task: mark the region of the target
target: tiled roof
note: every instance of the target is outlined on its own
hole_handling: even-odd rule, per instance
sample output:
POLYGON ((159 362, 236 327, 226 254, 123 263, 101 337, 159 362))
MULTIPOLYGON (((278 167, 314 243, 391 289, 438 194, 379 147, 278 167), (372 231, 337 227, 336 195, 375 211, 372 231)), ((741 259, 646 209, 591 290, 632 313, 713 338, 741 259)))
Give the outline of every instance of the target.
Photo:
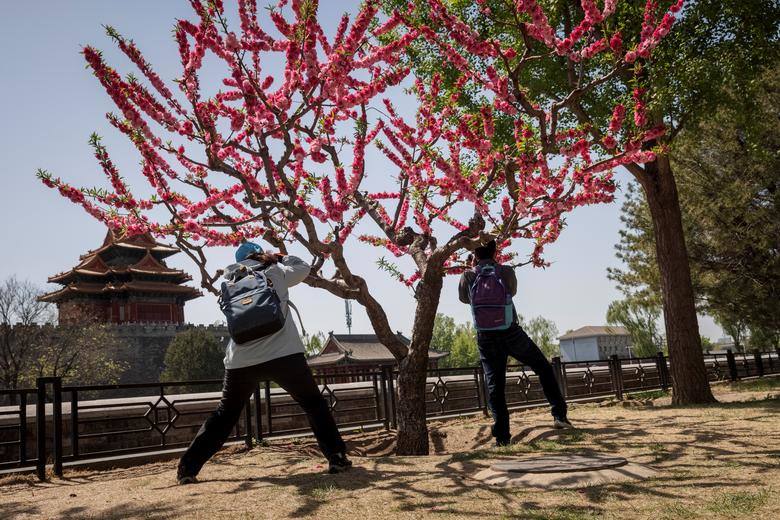
POLYGON ((180 251, 178 248, 158 242, 148 233, 129 237, 122 235, 118 235, 109 229, 102 246, 95 250, 92 250, 81 256, 82 259, 93 255, 98 254, 115 247, 143 250, 145 249, 159 254, 161 258, 172 255, 180 251))
POLYGON ((332 353, 319 355, 311 357, 307 359, 307 363, 311 366, 319 366, 335 364, 340 362, 346 358, 346 355, 343 353, 338 352, 332 353))
POLYGON ((42 295, 39 301, 58 302, 77 294, 90 294, 97 295, 113 293, 163 293, 180 295, 186 300, 202 296, 199 290, 182 284, 193 279, 182 270, 167 267, 162 259, 179 251, 180 249, 157 242, 150 234, 127 237, 108 230, 103 243, 99 248, 81 256, 79 264, 71 270, 63 272, 49 278, 49 282, 57 283, 63 285, 61 289, 42 295), (132 249, 145 254, 137 261, 139 254, 128 255, 137 259, 129 261, 125 259, 118 265, 109 265, 103 257, 103 253, 116 247, 132 249), (146 278, 156 278, 160 281, 144 280, 137 280, 136 273, 146 278), (76 275, 87 275, 87 279, 76 275), (101 283, 94 282, 102 279, 101 283))
MULTIPOLYGON (((309 358, 308 363, 313 366, 321 366, 335 364, 344 361, 356 363, 395 363, 395 359, 391 352, 382 344, 378 340, 375 334, 360 334, 350 335, 334 334, 329 337, 326 346, 333 340, 339 352, 324 353, 309 358)), ((438 359, 447 356, 447 352, 429 350, 429 359, 438 359)), ((399 339, 407 345, 411 344, 409 339, 399 334, 399 339)))
POLYGON ((622 326, 585 326, 567 333, 557 339, 562 340, 575 339, 601 336, 614 336, 616 335, 625 336, 629 335, 628 331, 622 326))
POLYGON ((59 300, 63 297, 72 294, 101 294, 126 292, 141 293, 158 293, 177 294, 181 295, 186 299, 192 299, 201 296, 201 292, 193 287, 162 282, 132 281, 131 282, 123 283, 117 285, 109 284, 81 282, 72 283, 56 291, 45 294, 39 297, 39 300, 45 302, 55 302, 59 300))
POLYGON ((97 253, 83 259, 79 265, 68 271, 49 277, 48 282, 66 284, 73 280, 75 274, 80 274, 99 277, 120 274, 134 273, 151 274, 171 278, 174 283, 181 283, 192 280, 192 277, 182 270, 171 268, 155 259, 148 250, 146 256, 136 263, 128 266, 111 267, 106 264, 97 253))

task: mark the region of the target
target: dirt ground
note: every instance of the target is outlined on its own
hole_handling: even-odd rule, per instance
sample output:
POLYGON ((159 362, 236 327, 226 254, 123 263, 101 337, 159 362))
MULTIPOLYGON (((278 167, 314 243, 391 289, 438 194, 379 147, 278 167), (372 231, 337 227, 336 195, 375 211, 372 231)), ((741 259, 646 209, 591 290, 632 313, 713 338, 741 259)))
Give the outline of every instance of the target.
POLYGON ((569 415, 581 430, 563 434, 552 432, 546 410, 540 409, 513 413, 514 444, 508 448, 491 448, 488 419, 481 416, 431 423, 432 456, 424 457, 392 457, 392 434, 382 431, 355 433, 347 438, 356 467, 347 474, 329 475, 311 440, 278 441, 246 451, 227 449, 203 469, 198 485, 175 486, 175 461, 123 469, 92 471, 66 470, 66 478, 40 483, 30 476, 0 479, 0 518, 147 518, 151 519, 294 518, 456 518, 467 517, 549 519, 622 518, 780 518, 780 377, 715 388, 720 404, 703 407, 669 407, 669 397, 653 395, 623 403, 575 405, 569 415), (514 455, 528 456, 553 452, 615 454, 659 470, 656 478, 639 482, 601 485, 575 490, 503 489, 487 487, 469 476, 494 461, 514 455))

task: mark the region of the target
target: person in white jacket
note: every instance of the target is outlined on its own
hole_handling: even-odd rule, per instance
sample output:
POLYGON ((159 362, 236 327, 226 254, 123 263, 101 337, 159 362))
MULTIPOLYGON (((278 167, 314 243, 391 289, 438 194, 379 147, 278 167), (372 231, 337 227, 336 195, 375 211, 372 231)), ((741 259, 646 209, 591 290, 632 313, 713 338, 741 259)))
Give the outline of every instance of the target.
POLYGON ((304 410, 320 448, 328 460, 330 474, 345 471, 352 465, 346 455, 346 448, 327 403, 321 393, 305 360, 304 347, 293 319, 289 316, 288 289, 304 280, 309 272, 310 266, 298 257, 264 253, 259 245, 245 241, 236 252, 236 261, 253 265, 263 264, 266 275, 278 294, 286 318, 284 327, 274 334, 241 344, 229 341, 224 360, 225 371, 221 401, 214 413, 205 421, 179 462, 177 479, 180 484, 196 483, 196 477, 204 464, 220 449, 238 421, 248 399, 259 381, 272 380, 285 390, 304 410))

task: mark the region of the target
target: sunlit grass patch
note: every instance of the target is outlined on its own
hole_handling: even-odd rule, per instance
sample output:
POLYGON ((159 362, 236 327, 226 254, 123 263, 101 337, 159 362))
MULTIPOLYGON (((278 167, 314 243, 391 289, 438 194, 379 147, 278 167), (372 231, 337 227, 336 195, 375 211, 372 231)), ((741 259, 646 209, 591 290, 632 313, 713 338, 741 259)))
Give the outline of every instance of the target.
POLYGON ((577 444, 582 443, 592 437, 592 435, 583 430, 569 430, 561 431, 556 438, 536 440, 528 444, 532 449, 540 451, 551 452, 565 451, 577 444))
POLYGON ((340 489, 331 483, 323 483, 305 489, 301 491, 306 495, 318 500, 323 500, 327 498, 340 490, 340 489))
POLYGON ((529 444, 517 443, 506 446, 487 448, 462 452, 458 452, 453 454, 450 459, 453 462, 460 462, 474 460, 493 458, 500 456, 509 456, 530 453, 535 450, 529 444))
POLYGON ((571 506, 563 506, 561 507, 554 507, 542 510, 538 509, 527 511, 519 511, 511 515, 502 516, 501 519, 517 519, 540 520, 591 520, 599 518, 603 518, 601 511, 591 507, 571 506))
POLYGON ((747 491, 730 492, 719 495, 707 505, 706 509, 712 512, 724 515, 737 517, 745 514, 754 512, 767 503, 769 496, 769 491, 766 489, 761 489, 755 492, 747 491))
POLYGON ((627 396, 633 399, 640 400, 647 399, 651 399, 651 400, 670 396, 671 392, 667 390, 646 390, 648 391, 632 392, 627 396))
POLYGON ((746 381, 740 381, 731 384, 731 389, 739 391, 755 391, 757 392, 775 390, 780 390, 780 377, 767 377, 746 381))
POLYGON ((663 511, 660 517, 660 520, 682 520, 695 518, 699 517, 692 508, 678 503, 671 503, 663 506, 663 511))
POLYGON ((664 460, 669 457, 670 454, 666 446, 660 443, 653 443, 648 445, 648 449, 649 449, 654 458, 655 462, 659 462, 664 460))

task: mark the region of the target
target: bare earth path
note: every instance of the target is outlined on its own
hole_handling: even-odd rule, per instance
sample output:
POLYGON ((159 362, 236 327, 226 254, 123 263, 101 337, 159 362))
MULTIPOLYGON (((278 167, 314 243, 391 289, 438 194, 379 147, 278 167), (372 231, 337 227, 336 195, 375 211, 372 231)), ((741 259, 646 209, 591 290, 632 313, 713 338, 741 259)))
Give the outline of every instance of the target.
POLYGON ((605 518, 780 518, 780 386, 777 379, 716 388, 720 404, 701 408, 671 408, 664 396, 650 403, 575 406, 570 415, 582 430, 561 436, 549 430, 549 417, 544 409, 513 413, 514 445, 507 449, 490 449, 489 422, 484 416, 432 423, 432 439, 436 454, 428 457, 391 457, 392 437, 384 431, 350 435, 349 441, 356 466, 350 474, 327 475, 310 439, 294 443, 278 441, 243 453, 229 450, 204 468, 199 485, 174 486, 175 462, 168 462, 108 471, 66 471, 66 478, 41 484, 27 476, 0 480, 0 518, 203 518, 361 518, 458 518, 462 517, 560 519, 605 518), (658 478, 629 484, 609 484, 577 490, 492 489, 468 477, 474 471, 506 456, 551 452, 598 453, 615 454, 659 469, 658 478))

